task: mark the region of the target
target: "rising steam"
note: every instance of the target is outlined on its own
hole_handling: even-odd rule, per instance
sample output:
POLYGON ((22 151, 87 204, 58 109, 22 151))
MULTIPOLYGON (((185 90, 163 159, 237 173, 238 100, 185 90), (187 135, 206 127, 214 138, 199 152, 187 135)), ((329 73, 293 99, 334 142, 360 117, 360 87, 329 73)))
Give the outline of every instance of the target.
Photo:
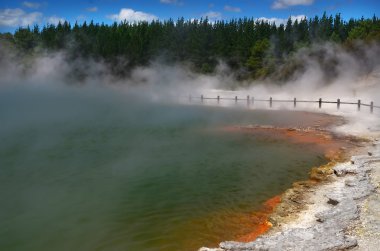
MULTIPOLYGON (((252 80, 238 81, 234 73, 221 61, 214 74, 204 75, 192 72, 186 64, 166 65, 157 60, 153 62, 147 67, 138 67, 130 70, 128 75, 123 77, 113 75, 109 65, 103 61, 91 59, 70 59, 64 51, 52 53, 38 51, 32 55, 25 55, 7 45, 0 47, 0 83, 1 87, 25 84, 50 86, 91 86, 116 88, 131 93, 147 96, 153 99, 168 99, 168 97, 184 97, 190 94, 196 96, 201 94, 210 95, 216 95, 216 92, 226 94, 221 90, 234 90, 238 94, 243 96, 249 94, 259 98, 266 98, 270 96, 277 98, 290 98, 309 99, 314 100, 319 98, 336 100, 338 98, 349 101, 355 101, 359 99, 367 102, 372 101, 380 105, 380 58, 375 56, 380 54, 380 46, 376 44, 355 43, 349 50, 333 43, 316 44, 299 50, 286 61, 279 71, 287 71, 289 67, 294 66, 290 76, 285 82, 277 79, 252 80)), ((127 64, 120 63, 120 68, 127 64)))

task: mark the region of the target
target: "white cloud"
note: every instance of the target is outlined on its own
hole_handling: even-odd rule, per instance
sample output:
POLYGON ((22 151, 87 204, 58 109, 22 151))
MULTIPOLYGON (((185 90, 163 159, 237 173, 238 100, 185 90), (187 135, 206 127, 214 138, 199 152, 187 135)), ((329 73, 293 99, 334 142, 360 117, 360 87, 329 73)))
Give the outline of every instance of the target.
POLYGON ((114 14, 106 16, 112 20, 119 21, 135 22, 142 21, 149 21, 156 20, 159 18, 156 16, 151 14, 138 11, 134 11, 133 9, 122 8, 119 13, 120 14, 114 14))
POLYGON ((41 24, 42 21, 46 23, 51 24, 57 25, 60 21, 61 23, 65 22, 65 19, 54 15, 49 17, 44 17, 42 13, 40 12, 34 12, 28 13, 21 9, 17 8, 15 9, 6 9, 0 10, 0 27, 24 27, 29 25, 40 24, 41 24))
POLYGON ((64 23, 65 21, 65 19, 60 17, 58 17, 54 15, 54 16, 47 17, 46 19, 47 23, 57 25, 59 22, 64 23))
POLYGON ((275 0, 273 4, 272 3, 272 8, 275 9, 285 9, 291 6, 302 5, 309 5, 313 4, 314 0, 275 0))
POLYGON ((25 1, 21 4, 24 4, 22 5, 28 8, 37 9, 42 5, 40 3, 32 2, 25 1))
POLYGON ((38 12, 34 12, 28 13, 21 9, 17 8, 15 9, 1 9, 0 12, 0 27, 14 27, 31 25, 37 23, 41 20, 42 14, 43 13, 38 12))
POLYGON ((40 12, 34 12, 28 13, 21 9, 17 8, 15 9, 6 9, 0 10, 0 27, 24 27, 30 25, 36 24, 40 24, 43 20, 46 23, 57 25, 60 21, 61 23, 65 22, 65 19, 57 16, 44 17, 42 13, 40 12))
POLYGON ((210 11, 208 12, 203 14, 202 17, 205 18, 207 17, 210 20, 215 20, 220 19, 222 18, 222 14, 220 12, 210 11))
POLYGON ((91 12, 97 12, 98 10, 98 9, 95 5, 94 7, 90 7, 86 9, 86 11, 91 12))
MULTIPOLYGON (((285 19, 273 17, 271 18, 262 17, 255 19, 258 21, 262 21, 272 23, 270 24, 274 23, 278 26, 282 24, 286 24, 288 20, 288 18, 285 19)), ((290 16, 290 17, 293 23, 296 20, 300 21, 308 17, 304 15, 298 15, 296 16, 290 16)))
POLYGON ((234 12, 241 12, 241 9, 239 7, 235 7, 227 5, 225 5, 224 8, 225 11, 234 12))
POLYGON ((183 1, 179 0, 160 0, 160 3, 165 4, 179 5, 183 5, 183 1))

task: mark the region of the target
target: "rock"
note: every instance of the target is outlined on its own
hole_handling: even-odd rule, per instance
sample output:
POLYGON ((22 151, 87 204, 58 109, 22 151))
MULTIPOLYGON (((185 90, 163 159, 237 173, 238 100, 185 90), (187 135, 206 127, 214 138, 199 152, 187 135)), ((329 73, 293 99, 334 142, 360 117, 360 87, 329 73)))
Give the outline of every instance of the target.
POLYGON ((342 195, 341 194, 337 194, 337 193, 332 192, 330 193, 325 195, 325 196, 328 200, 327 203, 333 205, 337 205, 341 200, 342 199, 342 195))
POLYGON ((315 216, 319 222, 323 222, 328 221, 330 220, 334 222, 334 224, 341 224, 344 222, 350 221, 351 220, 357 218, 358 214, 358 208, 356 204, 353 200, 346 199, 340 202, 339 205, 340 206, 336 206, 328 210, 316 214, 315 216))
POLYGON ((321 229, 315 228, 305 228, 307 229, 298 228, 286 231, 284 233, 276 234, 266 238, 260 238, 253 242, 248 243, 230 242, 224 242, 220 244, 221 250, 230 251, 246 251, 261 250, 259 251, 268 250, 292 250, 299 251, 308 250, 312 251, 323 250, 345 250, 357 246, 357 240, 340 232, 335 234, 329 233, 326 235, 321 229))
POLYGON ((358 182, 356 187, 353 188, 352 193, 352 197, 354 200, 358 200, 364 198, 368 196, 375 191, 376 188, 370 183, 369 184, 369 180, 363 180, 365 181, 358 182))
POLYGON ((333 170, 331 168, 327 167, 315 167, 311 169, 310 174, 310 179, 313 180, 320 181, 327 180, 329 176, 329 175, 333 174, 333 170))
POLYGON ((351 158, 351 163, 352 163, 356 164, 359 168, 363 166, 364 164, 372 162, 376 162, 380 161, 380 157, 378 156, 371 156, 365 155, 361 155, 359 156, 355 156, 351 158))
POLYGON ((349 187, 353 187, 356 186, 356 182, 352 179, 348 179, 345 181, 345 185, 349 187))
POLYGON ((358 172, 356 166, 350 165, 347 163, 343 163, 338 165, 333 168, 333 171, 336 176, 341 177, 345 176, 347 174, 357 174, 358 172))
POLYGON ((197 250, 200 251, 225 251, 223 249, 219 248, 209 248, 203 247, 197 250))
POLYGON ((335 206, 335 205, 339 204, 339 201, 334 199, 329 198, 329 201, 328 199, 327 203, 335 206))
POLYGON ((346 236, 345 239, 345 243, 343 245, 342 249, 347 249, 355 247, 359 244, 358 243, 356 239, 352 237, 348 236, 346 236))

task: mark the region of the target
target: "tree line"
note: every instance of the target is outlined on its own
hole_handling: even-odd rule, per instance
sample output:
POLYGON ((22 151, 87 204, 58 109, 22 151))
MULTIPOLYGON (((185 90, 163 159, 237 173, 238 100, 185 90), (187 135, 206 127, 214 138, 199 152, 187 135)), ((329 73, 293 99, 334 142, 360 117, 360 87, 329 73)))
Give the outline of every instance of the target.
POLYGON ((285 24, 276 25, 267 21, 250 18, 240 18, 227 21, 223 20, 212 22, 206 18, 198 20, 186 20, 182 17, 176 21, 172 20, 130 23, 126 22, 114 23, 110 25, 91 22, 76 23, 72 25, 68 22, 44 25, 41 29, 37 24, 33 27, 19 28, 13 33, 3 33, 0 38, 9 42, 21 51, 32 54, 42 50, 53 51, 65 50, 69 58, 91 58, 104 61, 112 66, 123 62, 122 67, 111 67, 116 74, 127 74, 132 67, 148 65, 152 60, 161 60, 166 63, 188 63, 194 71, 205 73, 212 73, 219 61, 223 61, 232 69, 240 72, 241 78, 264 78, 273 74, 278 66, 283 64, 291 54, 302 48, 307 47, 314 43, 332 42, 348 47, 358 40, 368 42, 380 42, 380 21, 375 15, 371 18, 367 18, 343 20, 339 13, 334 16, 324 13, 322 17, 316 16, 310 19, 294 20, 289 18, 285 24))

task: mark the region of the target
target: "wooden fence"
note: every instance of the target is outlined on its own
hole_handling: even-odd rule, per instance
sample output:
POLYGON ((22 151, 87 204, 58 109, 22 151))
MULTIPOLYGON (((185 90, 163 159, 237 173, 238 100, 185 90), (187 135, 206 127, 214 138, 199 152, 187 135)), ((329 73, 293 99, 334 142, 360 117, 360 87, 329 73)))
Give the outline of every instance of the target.
POLYGON ((248 106, 252 106, 257 102, 267 102, 270 108, 273 106, 273 103, 293 103, 293 107, 296 108, 298 103, 316 103, 321 110, 323 104, 336 104, 338 110, 343 105, 355 105, 360 112, 361 107, 369 107, 370 112, 373 113, 374 109, 380 109, 380 106, 375 106, 373 100, 369 103, 362 103, 361 99, 356 102, 345 102, 340 100, 342 99, 337 99, 337 101, 325 101, 320 98, 317 100, 297 100, 297 98, 290 100, 274 99, 270 96, 269 99, 257 99, 248 95, 246 98, 240 98, 236 96, 232 98, 230 97, 223 97, 219 96, 213 97, 205 97, 203 94, 199 97, 194 97, 189 94, 189 101, 195 100, 199 100, 203 103, 206 100, 216 100, 218 104, 220 101, 225 100, 235 101, 236 104, 240 101, 245 101, 248 106))

